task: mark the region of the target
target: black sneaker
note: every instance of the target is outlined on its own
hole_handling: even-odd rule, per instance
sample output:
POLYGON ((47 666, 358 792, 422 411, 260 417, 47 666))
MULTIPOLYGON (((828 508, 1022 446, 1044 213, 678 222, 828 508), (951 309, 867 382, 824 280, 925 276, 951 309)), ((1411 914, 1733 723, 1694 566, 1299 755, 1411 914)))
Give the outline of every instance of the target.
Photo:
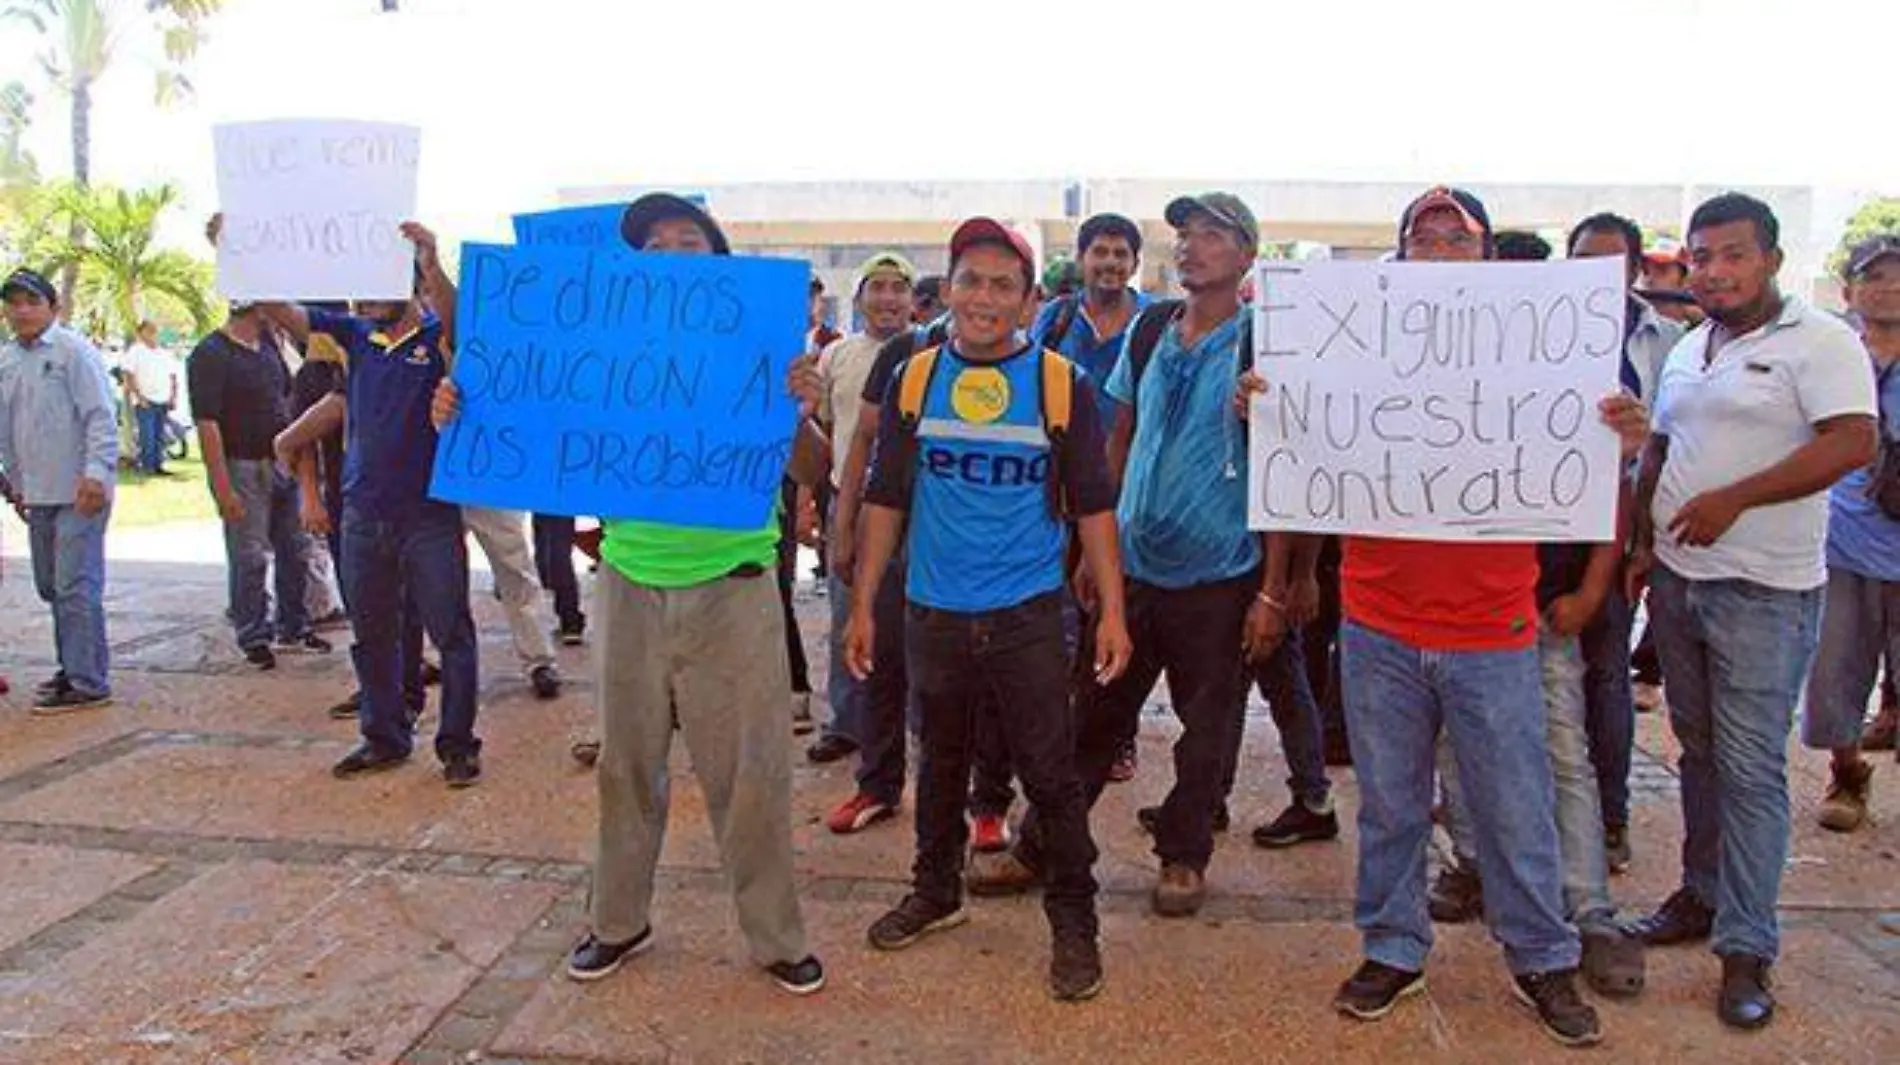
POLYGON ((1281 849, 1307 842, 1328 841, 1336 839, 1339 833, 1338 819, 1329 799, 1323 811, 1315 810, 1304 800, 1296 800, 1272 822, 1255 828, 1252 833, 1252 840, 1259 847, 1270 849, 1281 849))
POLYGON ((560 676, 553 666, 543 664, 535 667, 530 671, 529 680, 536 697, 542 700, 550 700, 558 697, 561 693, 562 683, 560 676))
POLYGON ((1702 902, 1692 891, 1684 887, 1671 894, 1654 914, 1636 921, 1627 926, 1627 930, 1651 946, 1669 946, 1706 939, 1711 935, 1714 917, 1713 910, 1702 902))
POLYGON ((68 685, 62 689, 37 697, 31 711, 33 716, 50 717, 82 710, 100 708, 111 705, 111 693, 88 693, 68 685))
POLYGON ((479 756, 472 752, 456 752, 443 758, 442 776, 451 789, 461 789, 473 786, 480 780, 482 771, 479 756))
POLYGON ((63 670, 57 672, 51 677, 35 686, 34 695, 42 697, 69 690, 71 686, 66 674, 63 670))
POLYGON ((244 657, 246 662, 260 671, 266 671, 273 670, 277 664, 276 656, 270 647, 265 645, 257 645, 244 650, 244 657))
POLYGON ((1581 969, 1587 985, 1598 995, 1611 998, 1632 998, 1642 994, 1646 980, 1645 946, 1640 939, 1619 927, 1603 924, 1590 924, 1580 928, 1581 946, 1581 969))
POLYGON ((1424 973, 1402 970, 1367 959, 1341 987, 1334 998, 1335 1009, 1342 1014, 1364 1021, 1379 1020, 1390 1014, 1401 1000, 1426 991, 1424 973))
POLYGON ((362 743, 333 766, 331 774, 341 780, 395 768, 407 762, 411 756, 407 753, 385 752, 367 743, 362 743))
POLYGON ((1098 941, 1094 935, 1062 933, 1055 937, 1049 971, 1050 992, 1057 1001, 1078 1002, 1094 998, 1102 989, 1104 981, 1098 941))
POLYGON ((825 975, 823 966, 815 956, 808 956, 802 960, 795 962, 778 962, 767 967, 767 972, 780 988, 794 995, 808 995, 816 993, 825 986, 825 975))
POLYGON ((326 640, 312 632, 302 636, 277 642, 277 651, 288 654, 327 654, 332 652, 333 646, 326 640))
POLYGON ((846 758, 858 750, 858 744, 850 739, 836 735, 829 735, 823 737, 807 749, 807 760, 814 764, 826 764, 846 758))
POLYGON ((1482 881, 1476 870, 1460 861, 1440 870, 1428 892, 1428 911, 1432 920, 1439 923, 1454 924, 1468 923, 1481 917, 1483 913, 1482 881))
MULTIPOLYGON (((1142 829, 1152 836, 1156 834, 1160 820, 1162 807, 1157 805, 1139 808, 1136 815, 1138 823, 1142 829)), ((1224 803, 1217 807, 1211 821, 1212 832, 1223 833, 1231 829, 1231 817, 1227 805, 1224 803)))
POLYGON ((327 712, 328 717, 334 720, 353 720, 358 717, 361 697, 361 692, 357 691, 330 707, 327 712))
POLYGON ((560 624, 555 632, 556 639, 562 646, 573 647, 583 646, 585 642, 584 636, 585 620, 560 624))
POLYGON ((1513 986, 1517 999, 1538 1014, 1543 1030, 1560 1044, 1573 1047, 1589 1046, 1601 1042, 1602 1034, 1599 1019, 1594 1009, 1583 1000, 1576 987, 1576 969, 1515 976, 1513 986))
POLYGON ((875 921, 868 930, 867 937, 871 945, 878 950, 893 951, 905 948, 929 933, 950 929, 967 922, 968 912, 961 906, 947 907, 931 902, 916 894, 909 894, 894 908, 875 921))
POLYGON ((650 926, 630 940, 622 943, 607 943, 590 934, 570 952, 566 972, 570 979, 580 982, 591 982, 603 979, 617 971, 626 960, 645 952, 653 945, 653 934, 650 926))

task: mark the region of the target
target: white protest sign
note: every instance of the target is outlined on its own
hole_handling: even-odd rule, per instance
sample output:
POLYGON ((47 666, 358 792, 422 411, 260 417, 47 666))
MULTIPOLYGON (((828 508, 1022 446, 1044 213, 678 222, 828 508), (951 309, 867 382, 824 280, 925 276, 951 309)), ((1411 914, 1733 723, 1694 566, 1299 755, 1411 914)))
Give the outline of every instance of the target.
POLYGON ((1255 368, 1269 388, 1253 398, 1250 414, 1250 526, 1259 529, 1438 540, 1606 541, 1613 539, 1621 464, 1618 439, 1598 418, 1598 402, 1618 390, 1626 304, 1623 259, 1605 258, 1547 263, 1263 262, 1256 265, 1255 368))
POLYGON ((219 199, 225 222, 218 248, 218 290, 229 299, 241 300, 407 299, 413 284, 413 248, 399 233, 400 224, 415 217, 419 129, 384 123, 331 120, 285 120, 219 125, 214 132, 219 199))

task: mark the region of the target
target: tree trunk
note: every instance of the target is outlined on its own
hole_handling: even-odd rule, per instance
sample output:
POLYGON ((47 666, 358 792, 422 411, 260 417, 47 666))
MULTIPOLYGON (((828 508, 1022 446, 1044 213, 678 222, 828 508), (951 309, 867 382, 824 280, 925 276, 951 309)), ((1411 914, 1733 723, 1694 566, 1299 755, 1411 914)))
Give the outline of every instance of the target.
MULTIPOLYGON (((80 79, 73 89, 71 124, 74 183, 82 190, 90 186, 90 113, 92 105, 90 81, 80 79)), ((62 321, 71 322, 79 264, 74 260, 65 266, 60 276, 60 317, 62 321)), ((86 239, 83 223, 75 216, 70 223, 70 240, 76 248, 86 239)))

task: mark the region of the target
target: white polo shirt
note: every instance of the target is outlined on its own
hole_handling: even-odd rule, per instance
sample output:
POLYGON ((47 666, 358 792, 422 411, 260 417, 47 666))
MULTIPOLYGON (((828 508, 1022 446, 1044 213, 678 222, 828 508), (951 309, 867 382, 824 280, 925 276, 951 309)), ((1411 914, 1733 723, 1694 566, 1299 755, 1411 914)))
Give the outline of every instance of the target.
POLYGON ((1690 580, 1741 579, 1778 589, 1800 591, 1819 587, 1826 580, 1824 546, 1828 514, 1826 490, 1789 502, 1750 509, 1711 547, 1679 546, 1666 527, 1680 508, 1696 495, 1726 486, 1771 467, 1815 438, 1814 424, 1839 416, 1875 414, 1875 396, 1869 358, 1857 335, 1844 323, 1789 296, 1779 317, 1751 334, 1730 340, 1705 369, 1704 360, 1714 324, 1708 321, 1685 336, 1666 357, 1655 400, 1654 429, 1670 439, 1652 508, 1657 561, 1690 580))

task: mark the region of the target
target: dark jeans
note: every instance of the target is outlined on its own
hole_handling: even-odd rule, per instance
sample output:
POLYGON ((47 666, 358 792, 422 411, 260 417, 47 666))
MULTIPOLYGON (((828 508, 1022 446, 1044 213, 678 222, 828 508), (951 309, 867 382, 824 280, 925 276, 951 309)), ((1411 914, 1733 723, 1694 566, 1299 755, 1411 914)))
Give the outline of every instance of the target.
MULTIPOLYGON (((1174 746, 1175 784, 1163 804, 1154 849, 1163 864, 1205 870, 1213 849, 1212 816, 1237 754, 1243 728, 1245 682, 1241 646, 1245 614, 1260 584, 1257 572, 1222 582, 1183 589, 1164 589, 1132 580, 1128 582, 1128 614, 1134 654, 1127 672, 1104 689, 1085 679, 1076 688, 1078 739, 1074 761, 1090 807, 1099 798, 1120 749, 1138 731, 1140 710, 1160 674, 1166 672, 1171 700, 1185 730, 1174 746)), ((1034 868, 1042 868, 1045 840, 1033 807, 1021 823, 1019 857, 1034 868)))
MULTIPOLYGON (((420 717, 426 703, 426 686, 422 683, 421 667, 425 634, 416 609, 405 593, 401 621, 400 647, 403 661, 401 688, 405 703, 414 717, 420 717)), ((342 573, 343 540, 341 519, 334 516, 326 538, 328 549, 338 569, 338 588, 345 612, 353 621, 355 616, 350 606, 349 586, 342 573)), ((340 516, 344 511, 340 499, 326 499, 325 505, 329 515, 340 516)), ((359 686, 358 696, 360 708, 361 690, 359 686)))
POLYGON ((781 486, 780 537, 778 545, 777 576, 784 617, 784 625, 792 694, 809 694, 812 690, 809 677, 809 666, 793 603, 793 592, 798 546, 794 533, 794 521, 796 485, 787 479, 781 486))
POLYGON ((575 532, 575 518, 535 514, 532 518, 533 549, 538 577, 542 586, 553 594, 555 614, 563 630, 578 630, 584 626, 585 619, 580 602, 579 586, 573 559, 575 532))
MULTIPOLYGON (((1283 753, 1289 768, 1288 786, 1293 797, 1313 808, 1322 808, 1330 795, 1330 782, 1326 772, 1324 756, 1324 732, 1321 715, 1306 673, 1302 629, 1291 629, 1272 654, 1251 670, 1252 679, 1269 708, 1281 741, 1283 753)), ((1238 745, 1235 759, 1229 762, 1218 801, 1224 802, 1234 786, 1237 770, 1238 745)))
POLYGON ((441 719, 434 747, 439 756, 480 751, 475 729, 479 680, 476 636, 470 611, 467 553, 460 509, 427 501, 415 513, 400 520, 379 522, 347 509, 343 521, 341 568, 355 636, 352 657, 360 685, 359 727, 365 741, 384 751, 408 753, 414 744, 404 698, 410 671, 420 669, 420 639, 404 619, 417 618, 441 654, 442 684, 441 719))
POLYGON ((1013 774, 1005 732, 995 700, 987 697, 979 699, 974 708, 976 737, 976 755, 969 799, 969 813, 979 816, 1005 816, 1014 801, 1013 774))
POLYGON ((1308 685, 1318 707, 1326 741, 1330 746, 1343 750, 1347 745, 1338 648, 1342 613, 1340 575, 1343 554, 1338 537, 1327 537, 1322 545, 1316 569, 1320 593, 1319 613, 1313 622, 1301 632, 1308 685))
POLYGON ((1068 681, 1059 595, 1052 593, 1009 609, 980 614, 958 614, 910 605, 905 633, 910 677, 922 707, 922 748, 917 791, 915 891, 942 907, 961 903, 961 875, 968 838, 964 807, 976 745, 975 708, 984 695, 993 699, 1008 752, 1041 830, 1040 868, 1045 880, 1044 908, 1054 931, 1096 935, 1094 862, 1097 852, 1089 833, 1088 804, 1076 775, 1074 727, 1067 699, 1068 681))
POLYGON ((1585 720, 1591 758, 1597 778, 1603 819, 1606 825, 1628 826, 1630 800, 1629 785, 1635 725, 1635 714, 1631 677, 1631 643, 1633 611, 1620 590, 1612 588, 1598 617, 1581 633, 1581 648, 1585 663, 1585 720))
POLYGON ((901 554, 890 565, 880 583, 874 605, 875 634, 873 652, 873 673, 862 685, 863 715, 857 725, 859 745, 858 790, 894 807, 901 799, 906 769, 907 705, 910 693, 906 657, 907 603, 905 593, 906 566, 901 554))

